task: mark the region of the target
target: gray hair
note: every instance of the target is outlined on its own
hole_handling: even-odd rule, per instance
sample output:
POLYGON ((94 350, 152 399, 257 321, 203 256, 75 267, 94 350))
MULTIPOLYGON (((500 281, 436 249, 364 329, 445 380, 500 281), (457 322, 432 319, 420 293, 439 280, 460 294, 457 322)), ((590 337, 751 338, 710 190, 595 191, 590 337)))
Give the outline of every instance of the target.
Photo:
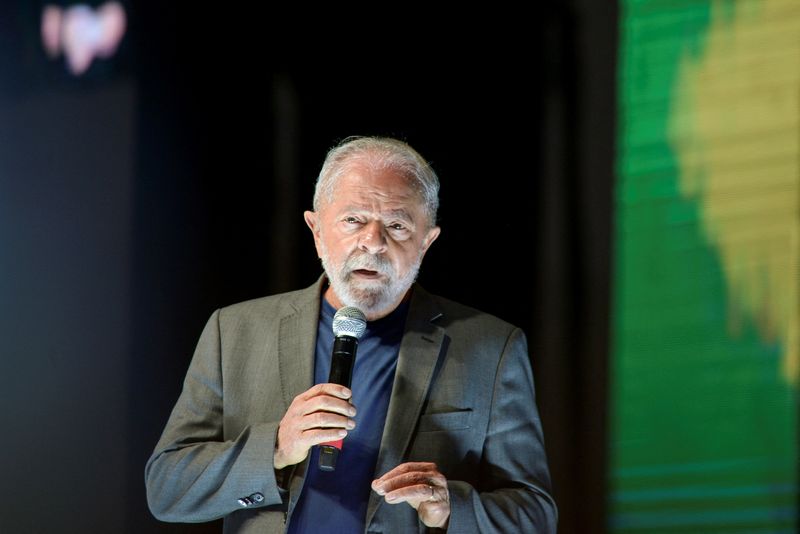
POLYGON ((312 207, 319 212, 321 200, 332 201, 334 187, 339 178, 348 170, 354 166, 364 166, 370 170, 395 170, 408 178, 412 186, 422 199, 430 227, 435 225, 439 201, 438 197, 439 185, 438 177, 431 167, 419 153, 406 143, 393 138, 383 137, 366 137, 355 136, 347 138, 328 152, 317 180, 312 207))

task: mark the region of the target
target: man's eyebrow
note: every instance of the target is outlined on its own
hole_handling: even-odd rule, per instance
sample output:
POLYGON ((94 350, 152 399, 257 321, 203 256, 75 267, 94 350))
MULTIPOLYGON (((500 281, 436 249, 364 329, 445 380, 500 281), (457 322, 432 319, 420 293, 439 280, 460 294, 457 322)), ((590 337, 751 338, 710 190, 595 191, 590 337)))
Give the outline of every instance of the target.
MULTIPOLYGON (((393 217, 400 218, 409 222, 413 222, 413 218, 408 210, 401 208, 395 208, 397 209, 386 210, 380 214, 384 217, 393 217)), ((371 210, 362 206, 354 205, 347 205, 342 208, 341 213, 371 213, 371 210)))
POLYGON ((395 217, 401 218, 410 222, 414 221, 413 220, 412 216, 407 210, 399 208, 400 209, 396 209, 390 210, 385 214, 395 217))

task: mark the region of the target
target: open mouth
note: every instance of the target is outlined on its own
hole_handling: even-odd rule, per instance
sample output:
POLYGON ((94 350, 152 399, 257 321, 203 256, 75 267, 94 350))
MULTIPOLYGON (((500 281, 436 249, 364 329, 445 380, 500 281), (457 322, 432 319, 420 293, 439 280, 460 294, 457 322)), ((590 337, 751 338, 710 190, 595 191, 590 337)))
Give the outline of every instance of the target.
POLYGON ((361 277, 368 278, 376 278, 380 277, 380 273, 377 271, 365 269, 356 269, 352 271, 352 273, 361 277))

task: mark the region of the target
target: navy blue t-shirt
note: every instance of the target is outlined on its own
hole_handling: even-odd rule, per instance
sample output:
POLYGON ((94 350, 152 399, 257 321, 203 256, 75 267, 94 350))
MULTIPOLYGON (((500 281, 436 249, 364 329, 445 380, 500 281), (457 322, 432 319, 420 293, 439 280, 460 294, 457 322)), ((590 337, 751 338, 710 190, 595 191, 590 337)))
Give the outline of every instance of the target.
MULTIPOLYGON (((403 303, 388 316, 368 323, 366 331, 359 340, 351 384, 352 402, 357 409, 355 429, 349 431, 337 461, 336 470, 332 472, 321 471, 318 467, 319 447, 312 447, 309 465, 301 495, 290 519, 288 533, 350 534, 364 531, 366 511, 376 464, 394 378, 398 354, 408 308, 407 303, 403 303)), ((332 322, 336 310, 323 297, 317 337, 314 380, 315 384, 328 382, 333 341, 332 322)))

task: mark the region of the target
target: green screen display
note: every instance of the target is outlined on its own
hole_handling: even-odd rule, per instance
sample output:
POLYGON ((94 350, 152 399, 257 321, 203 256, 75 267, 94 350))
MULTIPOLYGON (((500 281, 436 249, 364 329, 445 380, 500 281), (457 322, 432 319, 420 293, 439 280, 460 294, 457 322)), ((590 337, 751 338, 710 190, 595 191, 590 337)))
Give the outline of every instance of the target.
POLYGON ((623 1, 620 29, 619 102, 611 385, 610 532, 798 532, 798 386, 800 310, 800 2, 793 0, 706 1, 623 1))

